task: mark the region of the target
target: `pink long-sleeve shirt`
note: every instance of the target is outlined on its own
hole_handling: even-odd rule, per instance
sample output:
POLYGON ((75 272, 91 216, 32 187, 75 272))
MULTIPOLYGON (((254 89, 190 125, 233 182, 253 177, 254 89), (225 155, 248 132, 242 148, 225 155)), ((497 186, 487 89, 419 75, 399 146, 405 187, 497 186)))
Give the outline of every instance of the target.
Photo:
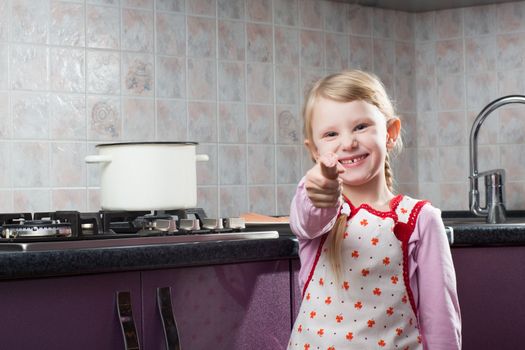
MULTIPOLYGON (((427 203, 422 209, 417 220, 415 228, 410 238, 408 248, 408 259, 409 279, 417 310, 424 343, 424 350, 452 350, 461 349, 461 322, 460 311, 456 287, 456 279, 450 249, 441 217, 441 211, 427 203)), ((339 208, 316 208, 307 195, 303 178, 292 201, 290 215, 290 225, 299 242, 299 254, 301 265, 299 276, 299 281, 302 291, 314 263, 317 252, 323 236, 330 231, 336 220, 339 208)))

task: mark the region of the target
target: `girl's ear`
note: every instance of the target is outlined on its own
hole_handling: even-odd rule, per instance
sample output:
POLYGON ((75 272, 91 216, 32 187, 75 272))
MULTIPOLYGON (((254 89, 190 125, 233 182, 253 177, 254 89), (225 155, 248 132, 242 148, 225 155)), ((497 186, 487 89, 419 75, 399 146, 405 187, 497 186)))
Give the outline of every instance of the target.
POLYGON ((315 162, 317 162, 317 160, 319 157, 319 153, 313 142, 307 139, 305 139, 304 142, 305 147, 309 150, 312 157, 315 162))
POLYGON ((399 136, 401 127, 401 122, 399 118, 394 117, 387 122, 387 149, 390 150, 395 146, 396 141, 399 136))

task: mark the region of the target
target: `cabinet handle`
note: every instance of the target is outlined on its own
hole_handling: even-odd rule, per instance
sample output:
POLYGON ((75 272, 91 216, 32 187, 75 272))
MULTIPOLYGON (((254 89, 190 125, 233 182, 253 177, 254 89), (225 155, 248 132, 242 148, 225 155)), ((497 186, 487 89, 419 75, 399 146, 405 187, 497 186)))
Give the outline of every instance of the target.
POLYGON ((121 327, 123 337, 126 350, 140 350, 140 346, 137 333, 135 324, 132 313, 131 294, 129 291, 124 292, 117 292, 117 309, 121 327))
POLYGON ((166 345, 166 350, 181 350, 181 348, 178 331, 174 315, 172 310, 171 291, 171 287, 165 287, 161 288, 157 288, 157 303, 160 314, 164 332, 166 345))

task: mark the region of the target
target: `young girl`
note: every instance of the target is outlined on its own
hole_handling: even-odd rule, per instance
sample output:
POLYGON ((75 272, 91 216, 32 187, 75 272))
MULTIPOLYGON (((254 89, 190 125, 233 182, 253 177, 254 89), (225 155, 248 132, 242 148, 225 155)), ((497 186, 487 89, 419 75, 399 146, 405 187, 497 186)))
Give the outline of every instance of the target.
POLYGON ((290 338, 288 349, 314 350, 373 349, 399 349, 452 350, 461 348, 461 325, 454 270, 450 250, 439 211, 428 203, 393 193, 389 153, 401 147, 399 119, 395 117, 392 105, 381 83, 375 76, 355 70, 332 75, 318 81, 308 94, 304 108, 305 128, 305 144, 316 163, 306 174, 299 184, 291 206, 290 221, 292 229, 298 238, 301 267, 299 276, 303 294, 302 304, 290 338))

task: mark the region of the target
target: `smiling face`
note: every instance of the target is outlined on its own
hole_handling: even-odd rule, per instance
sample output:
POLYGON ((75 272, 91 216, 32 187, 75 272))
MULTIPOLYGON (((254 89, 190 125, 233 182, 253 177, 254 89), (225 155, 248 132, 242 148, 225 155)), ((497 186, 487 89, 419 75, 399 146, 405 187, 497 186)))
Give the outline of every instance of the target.
POLYGON ((338 176, 343 180, 343 184, 349 186, 359 186, 374 181, 384 182, 385 178, 384 168, 387 151, 393 147, 399 132, 399 119, 393 118, 388 124, 385 117, 376 106, 362 100, 357 100, 349 102, 338 102, 330 99, 319 97, 313 109, 311 123, 312 139, 304 141, 315 159, 326 153, 335 153, 346 171, 338 176))

